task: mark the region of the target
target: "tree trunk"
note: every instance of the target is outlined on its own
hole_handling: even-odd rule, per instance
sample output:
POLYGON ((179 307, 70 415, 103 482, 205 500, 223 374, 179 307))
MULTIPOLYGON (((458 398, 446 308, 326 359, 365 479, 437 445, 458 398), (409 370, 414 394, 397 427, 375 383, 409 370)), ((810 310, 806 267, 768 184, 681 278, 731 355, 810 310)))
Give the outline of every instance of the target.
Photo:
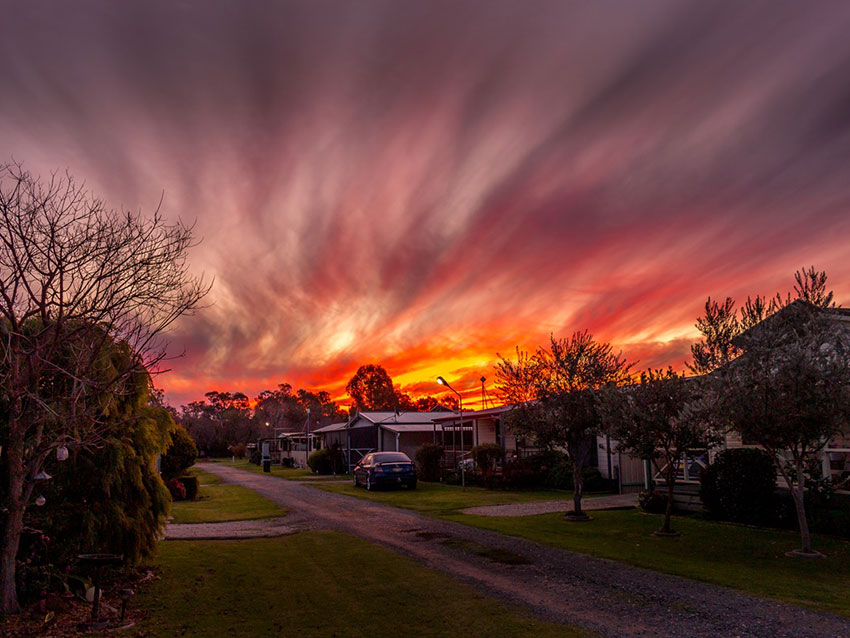
POLYGON ((8 465, 8 474, 5 478, 9 489, 8 496, 8 510, 2 542, 0 549, 0 614, 15 614, 20 612, 16 589, 16 561, 23 524, 23 471, 18 461, 17 465, 9 454, 7 455, 8 465))
POLYGON ((667 501, 666 505, 664 523, 661 531, 668 534, 672 533, 671 524, 671 518, 673 509, 674 499, 675 471, 675 465, 669 463, 666 477, 667 483, 667 501))
POLYGON ((583 483, 582 468, 576 460, 573 464, 574 492, 573 502, 574 500, 574 512, 576 516, 582 515, 581 504, 583 493, 583 483))
POLYGON ((804 497, 805 491, 805 479, 802 470, 802 463, 798 461, 795 463, 797 474, 797 486, 789 485, 790 490, 794 501, 801 537, 801 551, 805 553, 812 553, 810 534, 805 509, 804 497))

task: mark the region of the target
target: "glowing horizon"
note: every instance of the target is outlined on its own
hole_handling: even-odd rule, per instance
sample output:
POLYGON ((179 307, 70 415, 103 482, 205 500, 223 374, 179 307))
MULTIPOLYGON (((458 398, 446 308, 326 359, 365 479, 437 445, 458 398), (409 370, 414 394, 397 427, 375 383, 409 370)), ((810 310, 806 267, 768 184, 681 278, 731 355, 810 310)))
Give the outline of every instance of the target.
POLYGON ((89 1, 45 9, 22 4, 0 24, 0 150, 42 175, 65 168, 113 206, 151 212, 162 198, 164 215, 195 222, 200 244, 190 255, 192 269, 215 278, 210 307, 177 323, 171 336, 172 370, 156 379, 175 406, 202 399, 206 390, 241 391, 251 397, 282 382, 343 397, 345 384, 360 364, 381 363, 403 391, 438 395, 441 374, 473 404, 483 374, 492 393, 495 355, 545 344, 551 332, 560 337, 585 328, 642 367, 683 366, 706 298, 790 291, 794 270, 811 265, 828 272, 838 302, 850 303, 850 132, 846 86, 850 5, 656 1, 618 5, 540 1, 531 12, 523 3, 398 2, 380 0, 235 6, 161 2, 111 4, 89 1))

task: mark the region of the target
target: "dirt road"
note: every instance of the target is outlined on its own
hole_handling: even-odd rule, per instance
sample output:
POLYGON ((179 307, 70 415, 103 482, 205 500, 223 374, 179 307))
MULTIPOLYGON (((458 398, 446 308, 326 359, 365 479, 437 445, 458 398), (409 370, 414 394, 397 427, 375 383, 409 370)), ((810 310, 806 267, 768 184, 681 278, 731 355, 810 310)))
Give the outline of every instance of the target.
POLYGON ((450 522, 433 519, 408 511, 321 490, 304 484, 210 463, 204 469, 254 490, 290 510, 286 524, 302 529, 338 529, 391 549, 470 584, 486 594, 527 609, 547 620, 582 626, 606 636, 747 637, 850 638, 850 620, 751 597, 738 592, 549 547, 525 540, 450 522), (488 560, 468 550, 485 546, 497 551, 508 560, 488 560))

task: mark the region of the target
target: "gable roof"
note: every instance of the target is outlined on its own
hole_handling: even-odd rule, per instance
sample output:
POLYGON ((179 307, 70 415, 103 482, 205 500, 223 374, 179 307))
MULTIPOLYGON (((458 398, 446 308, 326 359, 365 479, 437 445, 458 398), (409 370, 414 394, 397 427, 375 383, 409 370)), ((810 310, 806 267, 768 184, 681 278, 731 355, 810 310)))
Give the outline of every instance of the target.
POLYGON ((341 430, 346 428, 347 422, 343 422, 339 423, 335 423, 312 430, 312 433, 317 434, 321 434, 341 430))
POLYGON ((429 412, 418 412, 408 411, 404 412, 386 411, 377 411, 375 412, 360 412, 354 420, 352 420, 352 424, 358 419, 363 419, 372 424, 426 424, 431 425, 435 417, 435 413, 429 412))
MULTIPOLYGON (((505 405, 476 411, 468 410, 463 410, 463 419, 466 420, 470 418, 479 418, 500 415, 511 410, 516 406, 513 405, 505 405)), ((460 415, 456 412, 444 415, 434 416, 433 420, 438 423, 456 420, 458 420, 460 415)))
POLYGON ((850 309, 837 307, 831 308, 821 308, 801 299, 797 299, 773 313, 732 339, 732 343, 738 347, 746 349, 746 345, 749 340, 756 338, 766 330, 770 330, 778 321, 784 320, 788 314, 792 320, 795 314, 799 315, 797 319, 805 317, 807 312, 809 317, 821 312, 828 314, 832 319, 843 324, 845 328, 850 328, 850 309))

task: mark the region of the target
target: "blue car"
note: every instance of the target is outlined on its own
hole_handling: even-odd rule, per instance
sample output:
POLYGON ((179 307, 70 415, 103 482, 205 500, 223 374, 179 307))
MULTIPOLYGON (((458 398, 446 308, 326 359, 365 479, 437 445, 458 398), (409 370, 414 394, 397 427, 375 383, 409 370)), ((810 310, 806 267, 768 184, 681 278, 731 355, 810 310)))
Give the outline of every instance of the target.
POLYGON ((416 489, 417 480, 415 465, 406 454, 399 452, 375 452, 366 455, 355 467, 353 471, 353 479, 355 488, 364 485, 369 492, 379 487, 394 486, 405 486, 409 489, 416 489))

